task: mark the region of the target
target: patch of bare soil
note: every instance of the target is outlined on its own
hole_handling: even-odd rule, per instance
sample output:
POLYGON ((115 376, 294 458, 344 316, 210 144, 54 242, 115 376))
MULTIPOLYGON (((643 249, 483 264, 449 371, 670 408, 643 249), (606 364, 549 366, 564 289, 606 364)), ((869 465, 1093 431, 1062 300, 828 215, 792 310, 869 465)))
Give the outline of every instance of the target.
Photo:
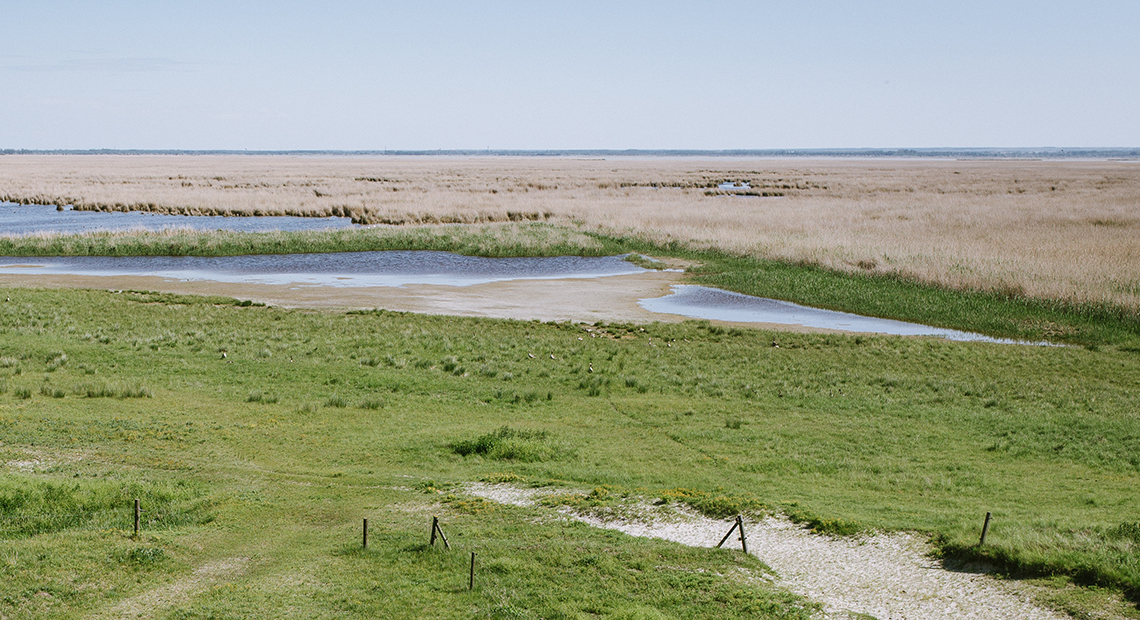
MULTIPOLYGON (((760 521, 745 521, 747 550, 765 562, 778 576, 776 583, 808 599, 822 604, 827 618, 873 617, 879 620, 927 620, 988 619, 1061 620, 1064 616, 1037 606, 1015 584, 994 579, 984 574, 947 570, 930 557, 931 546, 913 534, 897 533, 845 538, 816 535, 782 518, 768 517, 760 521)), ((714 547, 731 528, 733 522, 710 519, 683 507, 647 508, 639 516, 618 518, 565 511, 568 516, 597 527, 618 530, 634 536, 655 537, 697 547, 714 547)), ((466 489, 472 494, 503 503, 527 506, 535 501, 535 492, 506 485, 476 484, 466 489)), ((739 537, 734 533, 725 546, 740 546, 739 537)))

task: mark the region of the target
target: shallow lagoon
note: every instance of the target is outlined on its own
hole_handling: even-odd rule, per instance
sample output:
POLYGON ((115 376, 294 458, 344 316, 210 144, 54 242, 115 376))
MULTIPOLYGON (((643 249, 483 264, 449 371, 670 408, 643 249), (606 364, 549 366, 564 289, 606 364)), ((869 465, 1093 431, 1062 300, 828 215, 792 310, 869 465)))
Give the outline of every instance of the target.
POLYGON ((0 257, 0 273, 32 275, 135 276, 154 276, 173 279, 281 285, 295 284, 344 287, 397 287, 412 284, 463 286, 511 280, 579 278, 590 278, 640 273, 646 270, 627 261, 621 256, 599 257, 560 256, 554 257, 489 258, 468 256, 436 251, 374 251, 359 252, 207 257, 132 256, 128 257, 0 257))
POLYGON ((300 231, 352 227, 349 217, 314 218, 283 216, 234 217, 169 215, 135 211, 131 212, 108 212, 80 211, 67 208, 60 210, 51 205, 22 205, 0 201, 0 234, 13 235, 46 234, 77 234, 106 231, 189 229, 200 230, 222 230, 247 232, 300 231))
MULTIPOLYGON (((341 287, 398 287, 421 284, 461 287, 516 280, 546 280, 599 278, 644 273, 648 271, 619 257, 542 257, 486 258, 435 251, 377 251, 361 252, 203 257, 134 256, 128 257, 0 257, 0 275, 152 276, 184 281, 206 281, 255 284, 341 287)), ((674 285, 669 296, 639 300, 638 305, 649 312, 728 322, 793 325, 842 331, 910 336, 934 336, 961 341, 1013 342, 966 332, 814 308, 700 286, 674 285)))

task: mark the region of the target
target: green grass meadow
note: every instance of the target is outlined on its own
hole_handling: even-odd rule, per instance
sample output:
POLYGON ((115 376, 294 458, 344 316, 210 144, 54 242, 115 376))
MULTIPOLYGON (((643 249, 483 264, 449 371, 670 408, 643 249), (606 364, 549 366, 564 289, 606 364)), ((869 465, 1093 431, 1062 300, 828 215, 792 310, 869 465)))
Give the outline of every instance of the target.
POLYGON ((551 503, 606 507, 632 498, 686 504, 716 518, 777 512, 830 536, 903 529, 928 534, 949 562, 985 563, 1012 577, 1051 577, 1058 586, 1054 606, 1071 612, 1106 591, 1140 601, 1140 322, 1125 309, 1022 299, 1013 294, 944 291, 893 278, 873 278, 578 233, 541 224, 343 231, 297 234, 141 233, 0 238, 0 254, 223 254, 392 249, 437 249, 492 256, 638 253, 691 260, 695 282, 818 306, 1066 346, 1024 346, 868 335, 801 334, 726 327, 704 322, 590 325, 428 316, 392 312, 291 310, 222 298, 133 291, 4 289, 0 316, 0 618, 148 617, 180 620, 218 618, 808 618, 819 610, 773 584, 760 560, 729 550, 696 549, 584 526, 547 506, 519 507, 483 501, 464 492, 465 483, 493 481, 571 489, 551 503), (427 545, 432 517, 439 516, 453 549, 427 545), (133 499, 142 499, 142 535, 133 537, 133 499), (985 512, 994 514, 985 547, 976 545, 985 512), (477 553, 475 588, 468 590, 470 553, 477 553), (361 549, 361 522, 370 521, 369 549, 361 549))
POLYGON ((1037 347, 871 336, 811 335, 724 328, 704 323, 596 326, 439 317, 383 312, 314 312, 241 304, 226 299, 143 293, 9 288, 0 313, 0 575, 0 611, 7 618, 107 615, 143 594, 157 618, 295 617, 615 618, 806 617, 813 607, 768 584, 761 562, 736 552, 696 549, 589 528, 544 509, 499 505, 465 496, 464 482, 506 480, 686 502, 719 517, 741 510, 782 512, 828 533, 902 529, 930 533, 946 553, 1031 574, 1057 574, 1132 594, 1140 583, 1136 518, 1140 511, 1140 354, 1127 346, 1037 347), (454 549, 426 546, 432 515, 440 517, 454 549), (143 499, 143 535, 131 538, 131 501, 143 499), (986 547, 975 548, 984 512, 995 514, 986 547), (476 588, 466 590, 471 551, 477 554, 476 588), (370 549, 360 550, 361 519, 370 519, 370 549))

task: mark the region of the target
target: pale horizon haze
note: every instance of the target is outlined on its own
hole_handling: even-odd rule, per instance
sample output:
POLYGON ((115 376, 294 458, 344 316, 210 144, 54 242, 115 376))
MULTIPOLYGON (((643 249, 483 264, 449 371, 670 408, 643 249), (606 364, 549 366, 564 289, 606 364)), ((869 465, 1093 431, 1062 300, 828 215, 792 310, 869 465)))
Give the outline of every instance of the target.
POLYGON ((5 2, 1 13, 5 34, 0 56, 0 149, 233 149, 268 150, 497 149, 720 149, 1006 147, 1140 147, 1140 1, 956 2, 490 2, 59 2, 32 3, 5 2))

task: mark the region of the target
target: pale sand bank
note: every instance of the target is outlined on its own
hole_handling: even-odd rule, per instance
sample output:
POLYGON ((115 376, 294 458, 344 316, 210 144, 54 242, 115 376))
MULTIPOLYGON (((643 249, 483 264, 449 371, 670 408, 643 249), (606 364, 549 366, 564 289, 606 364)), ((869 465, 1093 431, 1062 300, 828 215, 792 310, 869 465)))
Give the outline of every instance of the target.
MULTIPOLYGON (((547 321, 598 322, 680 322, 688 318, 678 315, 651 312, 638 305, 638 300, 668 295, 671 285, 685 282, 684 273, 672 271, 652 271, 643 273, 585 279, 517 280, 465 286, 411 285, 400 287, 343 287, 298 285, 274 285, 204 281, 183 281, 151 276, 101 276, 0 274, 0 287, 82 288, 116 290, 144 290, 185 294, 226 296, 290 308, 367 309, 375 308, 429 314, 547 321)), ((802 326, 765 323, 732 323, 712 321, 719 324, 771 330, 819 333, 838 333, 833 330, 807 328, 802 326)))

